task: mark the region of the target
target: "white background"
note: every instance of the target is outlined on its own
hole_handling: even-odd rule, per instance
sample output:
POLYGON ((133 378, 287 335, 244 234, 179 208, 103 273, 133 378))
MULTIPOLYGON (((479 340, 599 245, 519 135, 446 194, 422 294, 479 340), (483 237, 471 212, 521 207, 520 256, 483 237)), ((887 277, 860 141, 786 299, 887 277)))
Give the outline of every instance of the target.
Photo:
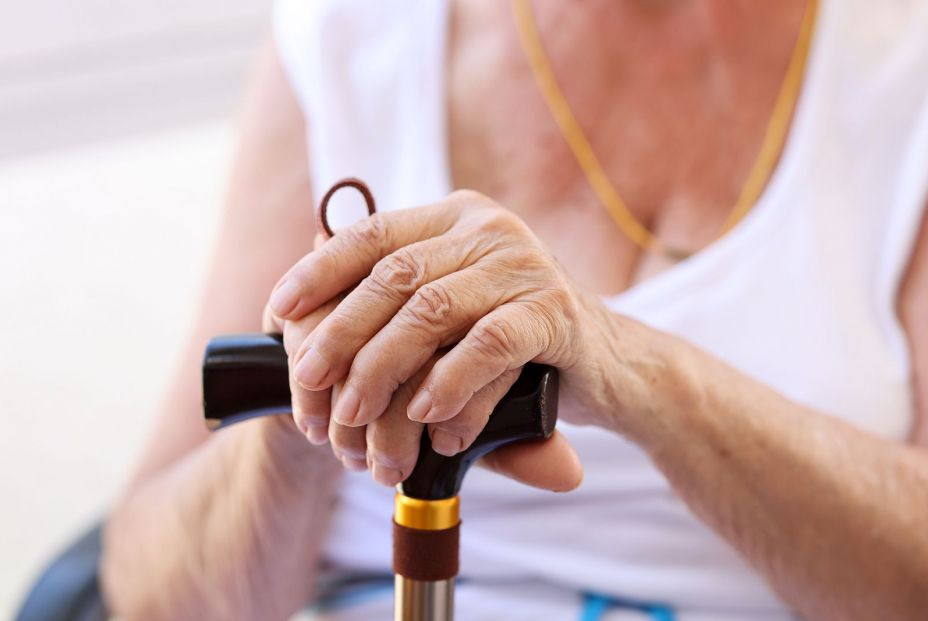
POLYGON ((186 333, 211 247, 233 136, 235 107, 246 70, 267 34, 269 3, 252 0, 171 0, 165 1, 33 0, 0 5, 0 618, 10 618, 36 573, 55 551, 105 511, 140 446, 186 333))

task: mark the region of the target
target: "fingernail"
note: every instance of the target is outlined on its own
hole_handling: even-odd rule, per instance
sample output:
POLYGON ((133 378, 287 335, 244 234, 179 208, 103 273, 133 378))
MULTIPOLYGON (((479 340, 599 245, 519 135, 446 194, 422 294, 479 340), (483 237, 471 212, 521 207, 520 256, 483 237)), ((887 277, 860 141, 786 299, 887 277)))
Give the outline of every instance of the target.
POLYGON ((312 416, 305 414, 300 414, 295 416, 295 421, 298 428, 304 435, 308 435, 313 428, 315 428, 327 426, 327 420, 316 416, 312 416))
POLYGON ((330 369, 329 364, 311 346, 303 355, 296 365, 294 372, 297 381, 304 387, 308 389, 316 389, 328 373, 330 369))
POLYGON ((327 426, 317 426, 315 427, 310 427, 306 435, 310 443, 317 446, 323 445, 328 442, 328 431, 327 426))
POLYGON ((402 472, 396 469, 373 461, 372 470, 372 476, 377 483, 387 486, 394 486, 402 480, 402 472))
POLYGON ((410 420, 421 422, 428 414, 431 409, 431 395, 428 390, 421 390, 408 405, 407 411, 407 415, 410 420))
POLYGON ((436 429, 432 433, 431 438, 432 448, 438 453, 448 457, 458 454, 463 448, 464 442, 463 438, 450 433, 444 430, 436 429))
POLYGON ((295 307, 299 299, 300 290, 296 282, 292 279, 288 278, 277 287, 272 294, 269 303, 272 310, 277 316, 283 316, 291 312, 295 307))
POLYGON ((352 472, 361 472, 367 469, 367 464, 366 460, 362 459, 355 459, 348 457, 342 457, 341 460, 345 468, 352 472))
POLYGON ((352 425, 357 418, 360 405, 360 399, 356 390, 350 385, 346 385, 342 391, 336 404, 333 413, 333 417, 337 423, 348 426, 352 425))

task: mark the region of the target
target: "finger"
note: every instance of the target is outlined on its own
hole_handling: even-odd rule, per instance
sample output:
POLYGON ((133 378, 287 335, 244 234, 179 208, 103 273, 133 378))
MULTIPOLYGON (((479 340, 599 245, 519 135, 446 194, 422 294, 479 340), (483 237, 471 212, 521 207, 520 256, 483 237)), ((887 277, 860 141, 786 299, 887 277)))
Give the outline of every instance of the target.
POLYGON ((438 358, 432 357, 414 377, 398 388, 384 414, 366 427, 366 436, 368 451, 368 461, 375 481, 388 486, 394 485, 406 479, 411 473, 417 460, 423 424, 409 420, 405 413, 408 403, 419 384, 438 358))
POLYGON ((276 315, 290 320, 303 315, 362 280, 379 260, 404 246, 440 235, 449 230, 455 221, 458 211, 452 203, 440 208, 429 206, 375 214, 339 231, 337 235, 327 241, 316 251, 305 256, 280 280, 271 296, 270 306, 276 315))
MULTIPOLYGON (((417 314, 412 319, 433 320, 450 310, 444 288, 434 289, 443 277, 455 273, 479 257, 473 237, 455 236, 445 236, 415 243, 399 249, 378 262, 370 273, 313 332, 302 347, 306 350, 301 356, 301 364, 295 369, 301 383, 308 388, 323 389, 345 378, 355 356, 362 347, 398 313, 410 308, 405 314, 417 314)), ((433 346, 424 356, 428 358, 437 346, 433 346)), ((422 366, 420 359, 413 370, 422 366)))
MULTIPOLYGON (((262 316, 262 331, 265 333, 284 333, 284 320, 276 315, 271 308, 270 302, 265 305, 262 316)), ((314 249, 318 249, 326 240, 322 234, 317 233, 314 238, 314 249)))
POLYGON ((328 427, 332 402, 330 391, 310 391, 300 385, 294 371, 300 361, 297 357, 300 346, 319 323, 335 306, 338 301, 334 300, 298 321, 282 321, 283 345, 288 354, 288 364, 290 371, 288 375, 292 405, 292 415, 295 423, 313 445, 325 444, 328 440, 328 427))
MULTIPOLYGON (((349 427, 340 425, 330 418, 328 428, 328 434, 335 456, 342 462, 346 469, 356 472, 365 470, 367 466, 366 454, 367 450, 364 427, 349 427)), ((336 385, 331 390, 333 400, 337 399, 340 386, 336 385)))
POLYGON ((429 431, 432 447, 436 452, 446 456, 453 456, 470 446, 486 425, 495 407, 519 377, 522 368, 507 371, 480 390, 471 398, 458 415, 444 422, 429 425, 429 431))
MULTIPOLYGON (((323 445, 328 439, 327 429, 331 406, 331 398, 330 391, 318 392, 307 391, 299 386, 292 370, 288 375, 292 407, 292 417, 297 427, 313 445, 323 445)), ((325 307, 297 322, 283 321, 281 327, 284 349, 290 352, 295 350, 294 343, 302 342, 329 309, 325 307)), ((288 355, 288 365, 291 370, 294 368, 293 355, 288 355)))
POLYGON ((269 305, 266 304, 262 315, 262 331, 265 333, 283 333, 284 327, 284 320, 281 319, 275 316, 271 310, 269 305))
MULTIPOLYGON (((291 415, 295 425, 313 445, 325 444, 328 440, 328 433, 327 429, 331 406, 331 390, 312 392, 301 388, 291 371, 288 376, 291 398, 291 415)), ((323 309, 297 322, 290 322, 278 319, 266 305, 263 316, 262 329, 265 333, 282 333, 284 337, 284 349, 294 351, 293 341, 302 342, 318 321, 318 316, 323 316, 328 309, 323 309)), ((290 369, 293 369, 292 356, 288 362, 290 369)))
POLYGON ((505 372, 522 366, 547 350, 551 342, 561 338, 549 319, 531 303, 521 301, 504 304, 477 321, 464 338, 437 363, 422 383, 408 409, 408 416, 413 420, 429 423, 445 421, 456 415, 477 391, 505 372))
POLYGON ((414 382, 400 387, 394 395, 393 399, 383 415, 366 426, 366 437, 369 463, 374 480, 383 485, 393 486, 404 480, 410 475, 417 460, 423 427, 421 423, 410 421, 406 415, 406 408, 418 383, 414 382))
POLYGON ((486 455, 479 463, 491 470, 530 486, 556 492, 566 492, 578 488, 583 478, 583 468, 578 456, 569 442, 563 435, 556 431, 549 439, 541 441, 518 442, 501 447, 486 455))
POLYGON ((328 431, 331 403, 331 390, 321 391, 311 391, 301 390, 291 373, 289 379, 292 398, 292 417, 297 427, 313 445, 324 445, 328 440, 328 431))
POLYGON ((374 335, 354 357, 346 382, 345 398, 337 403, 333 414, 341 424, 356 425, 368 424, 383 412, 397 386, 408 380, 441 346, 459 340, 477 320, 502 302, 506 294, 498 289, 486 286, 488 273, 475 267, 451 274, 421 287, 380 332, 374 335))

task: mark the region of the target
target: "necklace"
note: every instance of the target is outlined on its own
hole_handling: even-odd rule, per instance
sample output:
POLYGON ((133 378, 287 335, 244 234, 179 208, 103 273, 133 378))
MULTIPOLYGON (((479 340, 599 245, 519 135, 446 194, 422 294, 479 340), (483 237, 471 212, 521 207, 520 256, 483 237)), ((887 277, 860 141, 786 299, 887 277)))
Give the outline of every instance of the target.
MULTIPOLYGON (((595 194, 623 234, 643 250, 677 261, 687 258, 692 253, 668 245, 656 238, 631 212, 611 183, 574 115, 553 72, 536 26, 530 0, 512 0, 512 8, 521 44, 539 88, 558 127, 595 194)), ((813 32, 818 0, 808 0, 798 38, 766 129, 762 145, 734 206, 716 237, 721 237, 741 221, 754 205, 770 179, 786 140, 792 114, 800 92, 813 32)))

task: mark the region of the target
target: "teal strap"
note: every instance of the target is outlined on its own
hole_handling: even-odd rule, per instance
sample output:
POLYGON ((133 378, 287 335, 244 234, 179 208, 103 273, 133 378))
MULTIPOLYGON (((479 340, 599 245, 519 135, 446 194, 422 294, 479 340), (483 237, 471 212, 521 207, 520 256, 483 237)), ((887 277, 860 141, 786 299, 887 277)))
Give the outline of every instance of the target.
POLYGON ((580 621, 600 621, 610 608, 621 608, 637 610, 649 615, 653 621, 675 621, 675 616, 672 609, 664 605, 644 603, 610 597, 594 593, 589 593, 584 595, 583 607, 581 611, 580 621))
POLYGON ((585 594, 583 606, 581 613, 580 621, 600 621, 610 606, 610 600, 604 596, 593 594, 585 594))

